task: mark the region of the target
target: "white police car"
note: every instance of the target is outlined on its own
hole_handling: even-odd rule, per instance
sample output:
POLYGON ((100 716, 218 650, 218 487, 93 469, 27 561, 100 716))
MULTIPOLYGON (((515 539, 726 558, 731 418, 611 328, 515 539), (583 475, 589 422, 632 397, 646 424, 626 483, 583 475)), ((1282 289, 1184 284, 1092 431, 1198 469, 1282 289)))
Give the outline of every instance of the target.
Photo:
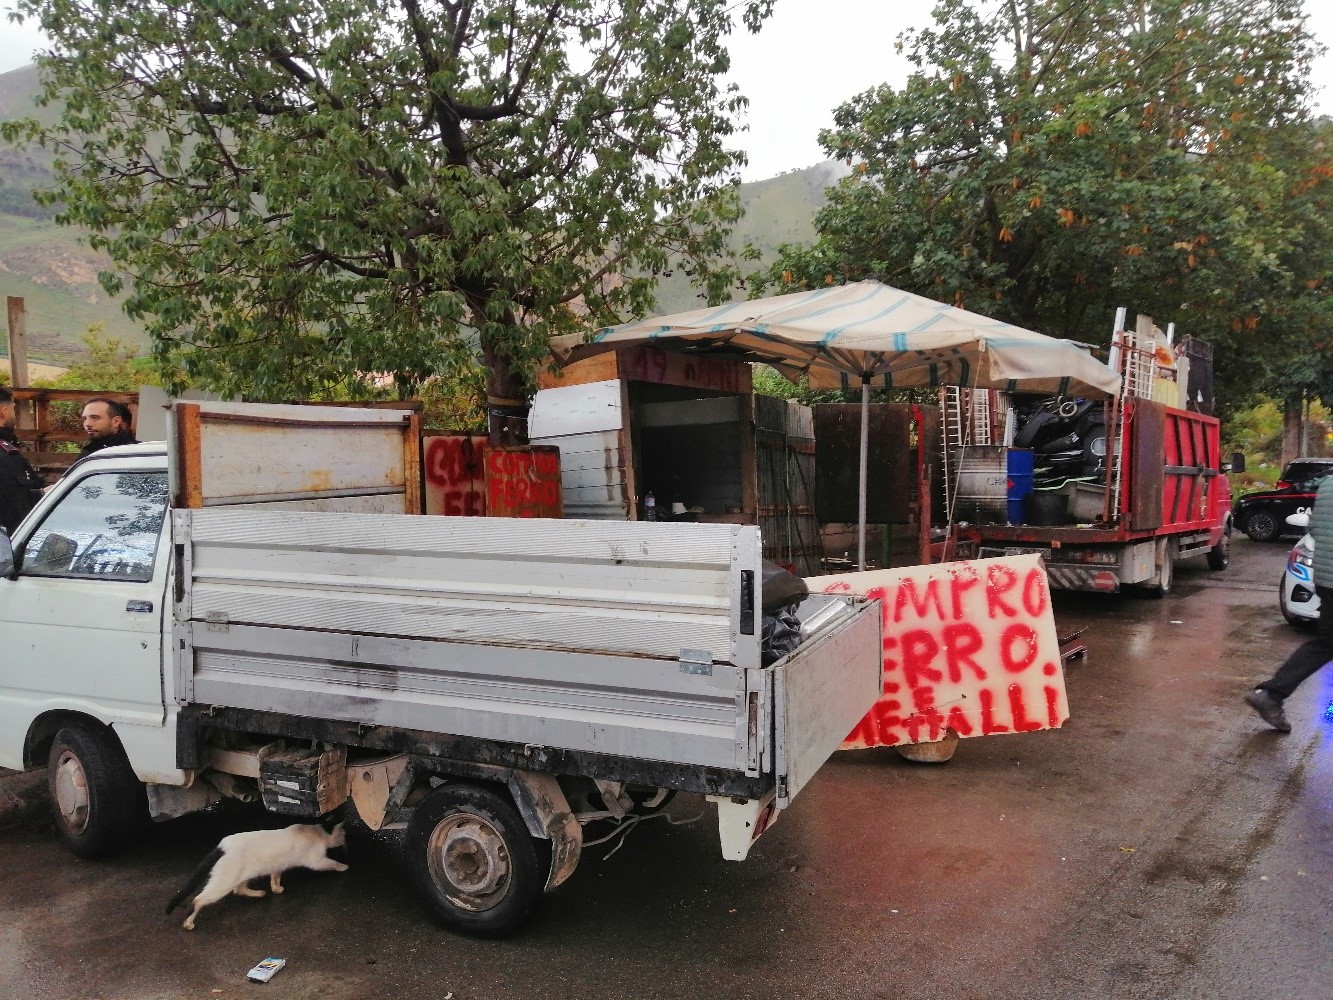
MULTIPOLYGON (((1307 532, 1290 551, 1279 589, 1279 606, 1284 617, 1291 625, 1303 628, 1313 628, 1318 622, 1320 601, 1315 591, 1313 572, 1314 539, 1307 532)), ((1299 528, 1308 527, 1309 513, 1302 512, 1288 516, 1287 523, 1299 528)))

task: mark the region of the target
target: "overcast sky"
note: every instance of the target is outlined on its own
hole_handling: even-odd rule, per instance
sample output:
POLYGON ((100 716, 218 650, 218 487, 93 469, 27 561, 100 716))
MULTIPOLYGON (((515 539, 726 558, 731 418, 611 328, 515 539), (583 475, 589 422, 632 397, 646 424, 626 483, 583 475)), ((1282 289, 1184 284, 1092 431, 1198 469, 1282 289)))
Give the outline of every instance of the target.
MULTIPOLYGON (((748 117, 749 131, 738 138, 750 157, 745 180, 764 179, 789 169, 806 167, 824 159, 816 139, 819 129, 831 126, 832 110, 850 97, 882 82, 899 84, 906 78, 907 64, 894 52, 894 42, 903 29, 928 24, 934 0, 778 0, 775 12, 757 37, 743 31, 732 40, 733 77, 751 102, 748 117)), ((0 26, 0 74, 26 64, 43 41, 38 31, 1 21, 0 26)), ((1322 43, 1333 44, 1333 5, 1324 0, 1307 0, 1311 30, 1322 43)), ((1333 114, 1333 58, 1325 54, 1314 67, 1313 82, 1321 89, 1316 98, 1318 110, 1333 114)), ((13 0, 0 0, 0 11, 9 12, 13 0)))

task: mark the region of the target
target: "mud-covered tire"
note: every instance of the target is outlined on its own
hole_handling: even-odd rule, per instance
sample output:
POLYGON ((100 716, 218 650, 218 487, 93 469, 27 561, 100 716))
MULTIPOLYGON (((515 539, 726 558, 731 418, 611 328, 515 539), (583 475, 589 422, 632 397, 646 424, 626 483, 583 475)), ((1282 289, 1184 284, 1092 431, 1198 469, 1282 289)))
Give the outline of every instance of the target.
POLYGON ((65 843, 74 854, 90 859, 109 856, 126 847, 145 830, 149 822, 146 788, 133 772, 122 746, 111 731, 86 724, 76 724, 62 728, 55 736, 48 760, 48 781, 54 821, 65 843))
POLYGON ((1276 539, 1279 533, 1279 526, 1275 517, 1265 511, 1255 511, 1247 516, 1244 528, 1246 534, 1253 540, 1257 542, 1267 542, 1276 539))
POLYGON ((1218 544, 1208 550, 1206 558, 1209 568, 1214 571, 1222 571, 1227 569, 1230 561, 1229 550, 1230 543, 1231 525, 1227 523, 1223 535, 1218 544))
POLYGON ((551 841, 532 837, 514 805, 495 791, 474 785, 446 784, 437 788, 416 805, 407 828, 403 849, 410 884, 425 905, 444 926, 475 937, 498 938, 508 937, 526 925, 540 899, 551 868, 551 841))
POLYGON ((1177 546, 1175 538, 1168 538, 1159 543, 1159 551, 1156 558, 1159 568, 1156 578, 1150 583, 1143 587, 1143 592, 1148 598, 1161 599, 1170 593, 1174 580, 1174 564, 1177 552, 1177 546))

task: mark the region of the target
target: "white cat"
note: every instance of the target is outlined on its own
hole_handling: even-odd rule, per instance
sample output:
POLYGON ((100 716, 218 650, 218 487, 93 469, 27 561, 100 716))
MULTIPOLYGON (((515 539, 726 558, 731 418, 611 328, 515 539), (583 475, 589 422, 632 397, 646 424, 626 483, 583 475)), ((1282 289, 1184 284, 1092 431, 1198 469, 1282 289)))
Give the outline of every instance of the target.
POLYGON ((346 871, 350 866, 325 856, 328 850, 345 844, 344 823, 339 823, 329 831, 317 824, 296 824, 283 829, 245 832, 224 837, 194 871, 185 885, 168 904, 166 912, 170 913, 207 878, 207 883, 194 899, 192 911, 183 924, 184 929, 193 931, 196 918, 202 908, 218 901, 231 892, 248 897, 264 897, 265 890, 250 888, 247 883, 254 878, 268 876, 271 891, 276 894, 283 892, 280 880, 281 874, 290 868, 303 867, 318 871, 346 871))

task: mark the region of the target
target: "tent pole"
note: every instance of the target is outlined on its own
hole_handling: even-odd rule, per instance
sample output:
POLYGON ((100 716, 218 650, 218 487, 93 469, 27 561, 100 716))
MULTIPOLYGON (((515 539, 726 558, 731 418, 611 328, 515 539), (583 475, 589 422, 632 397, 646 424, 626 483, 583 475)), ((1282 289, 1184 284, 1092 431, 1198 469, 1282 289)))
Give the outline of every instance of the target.
POLYGON ((861 414, 859 468, 858 525, 858 571, 865 571, 867 506, 868 444, 868 416, 870 385, 870 376, 863 375, 861 391, 861 414))

